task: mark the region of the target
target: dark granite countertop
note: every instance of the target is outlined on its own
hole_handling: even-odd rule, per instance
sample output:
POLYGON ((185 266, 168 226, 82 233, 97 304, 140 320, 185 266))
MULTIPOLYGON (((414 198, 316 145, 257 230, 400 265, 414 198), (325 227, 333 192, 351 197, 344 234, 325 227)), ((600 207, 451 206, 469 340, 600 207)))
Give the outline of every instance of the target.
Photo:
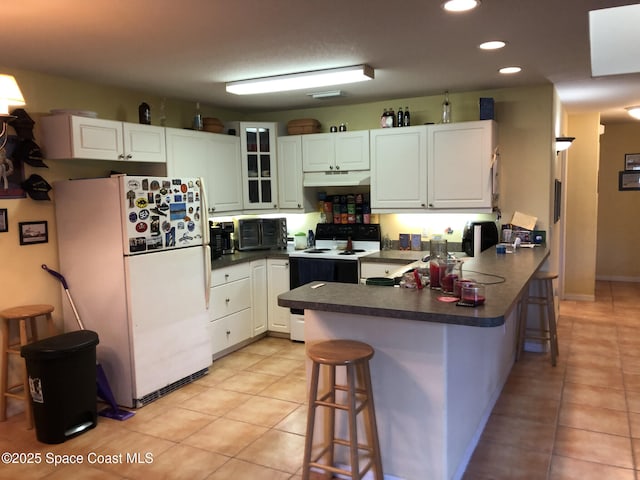
MULTIPOLYGON (((348 284, 327 282, 319 288, 311 288, 321 282, 314 282, 279 295, 277 304, 283 307, 413 320, 481 327, 493 327, 502 325, 507 314, 511 311, 531 277, 549 255, 549 251, 546 247, 522 248, 512 254, 497 255, 494 246, 477 257, 465 257, 462 270, 464 278, 472 278, 485 285, 487 302, 482 306, 474 308, 458 306, 454 303, 446 303, 439 300, 441 292, 427 288, 421 290, 357 284, 348 284)), ((420 252, 401 252, 415 254, 420 252)))

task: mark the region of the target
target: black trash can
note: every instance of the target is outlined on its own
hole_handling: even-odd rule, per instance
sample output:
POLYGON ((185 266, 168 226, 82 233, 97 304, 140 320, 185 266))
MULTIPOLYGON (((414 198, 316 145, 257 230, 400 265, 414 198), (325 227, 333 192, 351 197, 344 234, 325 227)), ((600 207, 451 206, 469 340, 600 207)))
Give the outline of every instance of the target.
POLYGON ((34 414, 34 420, 37 439, 41 442, 51 444, 61 443, 96 426, 97 417, 96 346, 99 342, 97 333, 87 330, 79 330, 47 338, 21 347, 21 356, 25 358, 34 414))

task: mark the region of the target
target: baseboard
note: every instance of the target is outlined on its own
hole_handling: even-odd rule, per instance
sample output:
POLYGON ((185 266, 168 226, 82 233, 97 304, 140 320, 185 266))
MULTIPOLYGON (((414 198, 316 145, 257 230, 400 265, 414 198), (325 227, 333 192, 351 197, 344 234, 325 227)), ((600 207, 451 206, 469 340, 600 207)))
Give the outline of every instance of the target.
POLYGON ((610 281, 621 282, 636 283, 640 283, 640 277, 634 276, 622 276, 602 275, 597 275, 596 278, 597 281, 610 281))
POLYGON ((581 301, 585 301, 594 302, 595 300, 595 295, 573 294, 565 294, 562 299, 563 300, 581 301))

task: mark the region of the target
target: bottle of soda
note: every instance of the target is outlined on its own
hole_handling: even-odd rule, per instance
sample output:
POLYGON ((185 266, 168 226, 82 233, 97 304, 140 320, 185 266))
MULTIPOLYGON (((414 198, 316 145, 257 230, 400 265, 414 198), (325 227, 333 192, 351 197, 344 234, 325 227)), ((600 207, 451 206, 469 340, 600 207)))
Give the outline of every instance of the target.
POLYGON ((396 116, 392 106, 390 109, 389 107, 388 114, 389 116, 387 121, 388 127, 396 127, 396 116))
POLYGON ((451 104, 449 101, 448 91, 445 91, 445 95, 444 100, 442 104, 442 123, 450 123, 451 121, 451 104))
POLYGON ((410 113, 408 105, 406 108, 405 106, 403 126, 408 127, 406 126, 410 126, 410 113))
POLYGON ((402 108, 403 107, 399 107, 397 115, 397 126, 400 127, 404 126, 404 114, 402 108))
POLYGON ((144 102, 139 105, 139 123, 142 124, 147 124, 147 125, 151 124, 150 108, 148 104, 144 102))
POLYGON ((386 108, 384 108, 384 111, 380 119, 380 125, 382 128, 386 128, 387 126, 387 121, 388 113, 386 108))

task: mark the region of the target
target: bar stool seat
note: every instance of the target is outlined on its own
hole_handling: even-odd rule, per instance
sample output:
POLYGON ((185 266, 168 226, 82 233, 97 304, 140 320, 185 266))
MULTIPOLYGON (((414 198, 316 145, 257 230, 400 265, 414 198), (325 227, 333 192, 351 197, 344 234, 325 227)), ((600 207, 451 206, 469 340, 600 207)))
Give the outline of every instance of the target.
POLYGON ((521 357, 526 339, 532 339, 548 341, 550 346, 551 360, 552 366, 556 366, 556 359, 559 355, 557 333, 557 325, 555 313, 553 290, 553 280, 559 277, 556 273, 539 271, 533 275, 530 284, 526 287, 521 302, 520 309, 518 344, 516 352, 516 361, 521 357), (543 321, 538 329, 528 327, 527 323, 529 306, 533 304, 540 306, 543 321), (529 288, 533 282, 538 284, 540 291, 540 295, 533 296, 529 294, 529 288))
POLYGON ((366 343, 350 340, 329 340, 307 346, 307 355, 312 361, 311 379, 302 480, 318 478, 319 470, 323 472, 322 478, 331 478, 335 475, 346 476, 354 480, 361 480, 369 470, 373 470, 375 480, 383 480, 383 475, 369 366, 369 360, 374 356, 374 349, 366 343), (316 411, 318 407, 326 408, 327 417, 324 423, 323 441, 320 445, 320 450, 314 453, 314 436, 316 421, 316 411), (343 411, 347 413, 348 421, 348 438, 336 438, 336 411, 343 411), (334 464, 337 446, 348 447, 350 471, 334 464), (327 384, 328 390, 319 396, 318 390, 321 365, 325 367, 328 379, 327 384), (367 444, 358 441, 358 416, 363 413, 363 423, 367 444), (336 367, 346 367, 346 384, 336 384, 336 367), (364 468, 360 467, 361 451, 366 461, 364 468))
POLYGON ((54 306, 43 304, 14 307, 0 311, 0 331, 2 339, 1 349, 0 384, 0 421, 5 421, 7 417, 7 398, 12 398, 24 401, 28 428, 33 428, 33 416, 26 365, 20 357, 20 347, 27 344, 38 340, 37 317, 45 316, 50 337, 57 333, 51 314, 54 310, 54 306), (22 382, 17 384, 9 385, 9 354, 17 355, 22 363, 22 382), (19 342, 15 344, 9 344, 10 325, 11 321, 16 321, 19 329, 19 342))

